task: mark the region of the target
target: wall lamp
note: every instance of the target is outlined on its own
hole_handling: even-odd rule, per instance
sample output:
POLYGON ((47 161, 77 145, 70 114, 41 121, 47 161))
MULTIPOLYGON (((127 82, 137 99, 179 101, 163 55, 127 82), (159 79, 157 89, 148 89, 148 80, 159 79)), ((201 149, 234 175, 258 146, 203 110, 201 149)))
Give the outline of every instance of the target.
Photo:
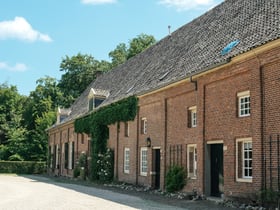
POLYGON ((147 137, 146 140, 147 147, 151 147, 151 138, 149 137, 147 137))

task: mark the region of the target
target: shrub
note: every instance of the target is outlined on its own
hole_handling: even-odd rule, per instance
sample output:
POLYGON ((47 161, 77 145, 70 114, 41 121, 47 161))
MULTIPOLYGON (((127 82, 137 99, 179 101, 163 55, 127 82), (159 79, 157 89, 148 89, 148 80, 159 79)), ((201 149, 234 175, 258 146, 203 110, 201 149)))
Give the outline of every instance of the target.
POLYGON ((114 154, 113 150, 109 149, 104 153, 106 154, 99 154, 98 157, 97 164, 97 168, 100 182, 109 182, 113 180, 114 170, 114 154))
POLYGON ((8 173, 27 174, 41 174, 46 172, 46 162, 25 161, 0 161, 0 173, 8 173))
POLYGON ((80 167, 75 167, 74 170, 73 174, 74 178, 76 178, 80 176, 80 167))
POLYGON ((175 165, 176 166, 172 166, 167 173, 166 178, 166 188, 167 192, 173 192, 181 190, 186 184, 186 179, 187 175, 185 169, 182 167, 175 165))
POLYGON ((14 154, 14 155, 9 156, 8 160, 11 161, 22 161, 25 159, 23 158, 18 154, 14 154))

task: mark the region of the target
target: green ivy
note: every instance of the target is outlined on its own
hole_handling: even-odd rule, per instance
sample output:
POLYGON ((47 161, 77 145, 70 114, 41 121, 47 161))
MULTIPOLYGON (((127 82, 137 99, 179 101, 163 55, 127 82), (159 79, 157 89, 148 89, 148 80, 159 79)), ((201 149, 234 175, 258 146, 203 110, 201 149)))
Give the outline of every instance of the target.
POLYGON ((108 125, 113 124, 120 122, 124 122, 134 120, 137 113, 138 100, 135 96, 131 96, 122 100, 100 108, 88 115, 82 118, 75 120, 74 125, 76 133, 86 133, 91 135, 92 139, 92 154, 91 177, 94 180, 100 180, 100 170, 101 170, 98 166, 97 162, 100 161, 100 154, 105 154, 107 150, 107 141, 109 137, 109 130, 108 125))

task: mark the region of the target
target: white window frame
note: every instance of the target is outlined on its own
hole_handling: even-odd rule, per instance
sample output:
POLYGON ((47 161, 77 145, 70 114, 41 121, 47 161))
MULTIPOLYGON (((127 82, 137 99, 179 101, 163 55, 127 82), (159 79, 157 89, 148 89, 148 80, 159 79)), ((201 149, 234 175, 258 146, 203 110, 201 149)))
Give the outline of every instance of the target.
POLYGON ((130 168, 130 150, 129 148, 125 148, 124 151, 124 173, 129 174, 130 168))
POLYGON ((243 91, 245 92, 241 92, 237 94, 238 100, 238 116, 241 117, 245 117, 250 116, 251 111, 250 102, 250 91, 243 91))
POLYGON ((253 166, 249 167, 250 166, 245 166, 245 161, 251 161, 251 165, 252 164, 253 158, 246 158, 244 157, 245 151, 244 145, 247 144, 251 144, 251 149, 247 151, 253 153, 253 145, 252 138, 242 138, 236 140, 236 180, 239 182, 252 182, 253 176, 245 176, 245 170, 252 170, 253 172, 253 166), (241 141, 242 145, 241 151, 242 153, 241 156, 241 160, 242 164, 240 167, 239 163, 240 164, 238 160, 239 155, 238 152, 239 150, 238 145, 241 141), (241 166, 242 172, 242 177, 239 177, 238 170, 241 166))
POLYGON ((189 110, 191 113, 190 112, 191 120, 190 118, 191 122, 191 127, 193 128, 197 126, 197 107, 195 106, 193 106, 189 108, 189 110))
POLYGON ((147 118, 141 118, 141 127, 142 125, 141 130, 142 134, 147 134, 147 118))
POLYGON ((140 153, 141 151, 140 160, 140 175, 143 176, 147 176, 148 168, 148 151, 147 147, 141 147, 140 153))
POLYGON ((187 146, 187 165, 188 177, 192 179, 196 179, 197 177, 197 145, 195 144, 190 144, 188 145, 187 146), (193 172, 192 174, 190 171, 190 157, 189 159, 190 155, 189 154, 191 150, 192 147, 193 149, 193 166, 192 166, 194 171, 193 172))

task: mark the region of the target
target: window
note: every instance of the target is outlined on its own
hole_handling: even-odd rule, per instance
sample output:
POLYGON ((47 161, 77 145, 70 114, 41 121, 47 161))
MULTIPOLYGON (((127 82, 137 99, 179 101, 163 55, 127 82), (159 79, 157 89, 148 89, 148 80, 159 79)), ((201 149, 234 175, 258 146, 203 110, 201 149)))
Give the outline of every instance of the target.
POLYGON ((91 111, 95 108, 99 106, 99 105, 106 99, 102 97, 98 97, 94 96, 96 97, 90 97, 88 100, 88 107, 89 111, 91 111))
POLYGON ((128 175, 129 171, 129 167, 130 163, 129 165, 130 158, 129 160, 130 156, 130 149, 129 148, 125 148, 124 151, 124 173, 127 173, 128 175))
POLYGON ((196 106, 192 106, 194 107, 189 107, 188 112, 188 127, 191 128, 196 127, 197 125, 197 110, 196 106))
POLYGON ((236 145, 236 157, 237 167, 236 171, 237 177, 237 181, 250 182, 252 181, 252 157, 252 142, 251 138, 247 138, 245 139, 238 139, 236 145))
POLYGON ((192 178, 196 178, 197 176, 197 150, 196 145, 188 145, 187 148, 187 163, 188 177, 192 178))
POLYGON ((129 124, 130 123, 126 122, 125 121, 124 126, 125 132, 124 130, 125 134, 125 137, 128 137, 129 135, 129 124))
POLYGON ((140 167, 140 175, 145 176, 147 176, 147 149, 146 147, 142 147, 141 150, 141 156, 140 160, 141 158, 140 167))
POLYGON ((143 134, 147 134, 147 119, 146 118, 142 118, 141 121, 141 133, 143 134))
POLYGON ((238 116, 241 117, 250 116, 250 91, 243 91, 245 92, 241 92, 237 94, 238 98, 238 116))

